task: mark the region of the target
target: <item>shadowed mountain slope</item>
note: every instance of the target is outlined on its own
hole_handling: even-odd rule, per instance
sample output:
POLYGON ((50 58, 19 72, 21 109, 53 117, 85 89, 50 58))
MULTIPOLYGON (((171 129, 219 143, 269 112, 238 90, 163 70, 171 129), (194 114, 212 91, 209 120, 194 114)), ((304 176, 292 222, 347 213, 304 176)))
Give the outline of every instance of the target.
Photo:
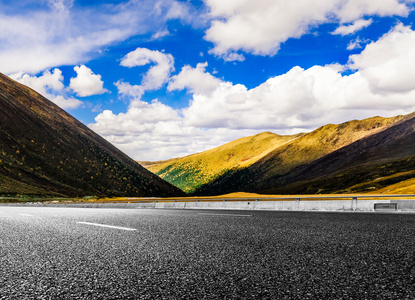
POLYGON ((244 185, 244 191, 266 194, 303 194, 368 192, 383 189, 383 192, 388 191, 387 186, 412 178, 415 165, 412 161, 415 152, 414 118, 412 114, 407 116, 400 116, 386 119, 377 117, 364 120, 347 122, 339 125, 330 125, 324 126, 296 140, 283 151, 274 151, 250 167, 238 172, 231 172, 195 192, 199 194, 213 194, 233 191, 240 186, 244 185))
POLYGON ((294 170, 286 176, 279 178, 271 178, 258 187, 262 192, 307 193, 352 193, 363 192, 390 193, 413 193, 415 170, 415 114, 410 114, 393 126, 376 134, 366 137, 310 163, 294 170))
POLYGON ((104 139, 54 104, 33 90, 12 80, 0 73, 0 195, 14 195, 18 194, 68 196, 83 196, 87 195, 110 196, 166 196, 183 195, 182 191, 161 179, 145 169, 104 139))
POLYGON ((295 139, 301 135, 286 136, 282 136, 269 132, 265 132, 258 135, 242 138, 210 150, 185 157, 156 162, 139 162, 144 166, 154 173, 178 187, 187 192, 193 192, 202 185, 207 184, 230 170, 240 170, 251 165, 266 155, 271 151, 295 139))

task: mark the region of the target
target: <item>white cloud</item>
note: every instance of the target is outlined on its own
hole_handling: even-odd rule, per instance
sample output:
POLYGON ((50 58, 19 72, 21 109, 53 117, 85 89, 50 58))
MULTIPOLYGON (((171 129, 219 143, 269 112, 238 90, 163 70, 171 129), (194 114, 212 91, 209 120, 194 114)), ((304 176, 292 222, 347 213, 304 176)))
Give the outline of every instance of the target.
POLYGON ((121 132, 127 136, 141 133, 149 131, 154 132, 158 124, 162 124, 165 122, 175 122, 180 119, 177 111, 155 100, 151 104, 140 100, 133 100, 128 109, 127 113, 121 113, 118 115, 114 115, 110 110, 106 110, 96 117, 96 124, 91 125, 91 128, 95 129, 103 135, 116 135, 121 132))
POLYGON ((217 78, 206 72, 207 62, 205 63, 199 63, 196 68, 192 68, 192 67, 188 65, 184 66, 179 74, 172 77, 169 83, 168 87, 168 91, 188 89, 191 92, 197 94, 211 94, 217 87, 221 81, 217 78))
POLYGON ((132 85, 129 83, 124 82, 121 80, 118 81, 113 84, 118 88, 118 93, 125 96, 130 97, 133 99, 141 99, 141 98, 145 91, 142 86, 136 85, 132 85))
POLYGON ((351 68, 359 70, 362 75, 368 82, 371 88, 374 93, 408 93, 415 89, 415 56, 415 33, 410 27, 406 27, 399 23, 395 28, 383 36, 377 41, 367 45, 363 51, 357 55, 352 55, 349 62, 351 68))
POLYGON ((15 7, 7 5, 7 10, 0 10, 0 72, 7 74, 21 72, 36 74, 46 69, 64 65, 75 65, 83 63, 98 55, 103 47, 126 39, 132 36, 157 32, 165 29, 167 21, 171 19, 180 19, 186 22, 196 22, 196 16, 190 13, 190 4, 174 0, 158 0, 156 6, 153 0, 136 0, 124 1, 116 5, 106 4, 83 7, 79 7, 75 1, 53 0, 38 3, 34 10, 30 1, 25 5, 21 3, 15 7), (44 2, 49 5, 43 5, 44 2))
MULTIPOLYGON (((389 60, 402 62, 407 56, 411 41, 408 41, 407 53, 387 52, 388 57, 384 57, 379 63, 379 68, 376 73, 379 84, 386 79, 390 85, 381 90, 372 88, 372 78, 368 77, 367 73, 373 66, 367 65, 351 75, 341 75, 346 67, 338 65, 315 66, 305 70, 299 67, 295 67, 285 74, 271 78, 262 84, 250 90, 242 85, 221 81, 210 94, 195 93, 189 106, 182 111, 184 125, 205 128, 250 129, 256 129, 260 131, 271 128, 272 131, 282 133, 290 131, 294 128, 310 129, 329 123, 337 123, 349 120, 353 118, 363 118, 376 115, 391 116, 404 113, 408 113, 415 110, 415 85, 411 80, 406 80, 405 90, 403 90, 401 80, 405 78, 413 78, 415 66, 403 69, 397 80, 389 81, 394 74, 387 74, 386 70, 389 66, 389 60), (384 61, 386 66, 381 66, 384 61)), ((361 56, 354 56, 355 61, 363 61, 366 57, 365 49, 361 56)), ((396 32, 392 32, 389 36, 381 39, 378 43, 384 43, 384 39, 391 39, 396 32)), ((398 39, 407 40, 404 35, 398 39)), ((394 67, 399 67, 401 63, 397 63, 394 67)), ((399 42, 395 47, 400 47, 399 42)))
POLYGON ((66 98, 64 96, 60 95, 50 95, 50 98, 47 98, 63 109, 74 109, 79 108, 82 104, 82 102, 72 97, 66 98))
POLYGON ((331 101, 338 85, 337 81, 341 79, 338 66, 321 67, 317 66, 306 70, 296 66, 284 75, 271 78, 264 83, 253 89, 249 90, 241 84, 234 85, 228 82, 221 82, 211 95, 201 94, 194 94, 190 107, 183 110, 184 121, 185 125, 191 126, 213 128, 251 129, 263 130, 267 128, 272 128, 282 130, 299 127, 310 128, 315 126, 324 119, 328 118, 341 107, 341 101, 331 101))
POLYGON ((74 0, 48 0, 49 7, 50 6, 60 11, 65 11, 69 8, 72 7, 74 0))
POLYGON ((101 75, 95 74, 89 68, 84 65, 79 66, 75 66, 74 69, 78 76, 70 79, 70 88, 79 96, 84 97, 94 95, 102 94, 108 91, 103 88, 103 82, 101 79, 101 75))
POLYGON ((346 1, 336 1, 339 8, 335 9, 335 13, 338 17, 342 23, 352 22, 365 16, 377 15, 382 17, 395 15, 400 16, 407 16, 410 10, 411 10, 410 6, 413 1, 411 0, 384 0, 380 1, 366 0, 348 0, 346 1))
POLYGON ((37 77, 22 73, 23 72, 8 75, 13 79, 21 83, 30 87, 38 92, 44 96, 48 94, 48 90, 60 91, 64 89, 62 70, 55 68, 52 72, 49 70, 45 71, 41 76, 37 77))
POLYGON ((366 19, 360 19, 349 25, 344 25, 340 26, 333 32, 331 33, 333 34, 344 35, 342 36, 353 34, 361 30, 362 29, 371 25, 373 21, 372 19, 364 20, 366 19))
POLYGON ((206 32, 205 39, 214 43, 215 47, 210 52, 227 60, 242 60, 243 56, 236 52, 241 51, 258 55, 275 55, 280 48, 280 44, 291 38, 297 38, 309 32, 311 28, 320 24, 336 21, 343 23, 354 22, 365 16, 388 16, 395 15, 404 16, 408 15, 409 9, 407 5, 410 1, 403 2, 398 0, 375 1, 371 0, 299 0, 295 1, 277 0, 260 0, 256 1, 244 0, 205 0, 205 4, 210 8, 210 15, 213 20, 210 27, 206 32))
POLYGON ((147 72, 144 76, 142 80, 141 85, 144 90, 154 90, 160 88, 163 84, 167 82, 169 78, 171 73, 174 69, 174 57, 170 54, 166 54, 156 50, 151 50, 144 48, 137 48, 137 49, 127 54, 121 61, 121 66, 129 67, 142 66, 153 63, 154 64, 147 72))
POLYGON ((170 31, 169 33, 168 29, 163 29, 165 30, 158 31, 151 36, 152 40, 162 39, 160 38, 162 38, 170 35, 170 31))
POLYGON ((80 107, 82 104, 82 102, 72 97, 67 98, 61 95, 65 93, 64 89, 63 78, 61 70, 55 68, 51 73, 50 70, 45 71, 41 76, 31 76, 22 72, 9 75, 9 77, 33 89, 62 108, 65 109, 74 109, 80 107))
POLYGON ((362 44, 365 43, 367 43, 367 41, 362 40, 358 37, 355 39, 350 41, 347 47, 347 50, 351 50, 358 49, 362 48, 362 44))
POLYGON ((253 134, 256 132, 252 130, 206 129, 190 126, 184 126, 183 120, 178 111, 155 100, 151 103, 147 103, 139 100, 133 100, 126 113, 122 113, 115 115, 112 111, 106 110, 97 116, 94 124, 90 124, 89 127, 102 135, 108 140, 137 160, 160 160, 176 156, 183 156, 193 153, 203 151, 213 146, 218 146, 236 138, 253 134))
POLYGON ((115 84, 117 87, 120 94, 131 97, 136 100, 141 98, 145 91, 149 91, 159 89, 162 85, 168 81, 171 73, 174 69, 174 59, 172 55, 155 50, 155 51, 144 48, 137 48, 137 49, 125 55, 121 61, 121 66, 129 67, 144 66, 149 64, 153 64, 143 76, 141 83, 141 85, 132 85, 121 80, 117 81, 115 84))

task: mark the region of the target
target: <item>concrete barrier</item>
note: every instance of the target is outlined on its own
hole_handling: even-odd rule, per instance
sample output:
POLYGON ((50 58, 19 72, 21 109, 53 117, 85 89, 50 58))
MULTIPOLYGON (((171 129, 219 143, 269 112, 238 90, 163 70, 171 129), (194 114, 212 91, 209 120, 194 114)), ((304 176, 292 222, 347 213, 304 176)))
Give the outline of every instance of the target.
POLYGON ((61 203, 57 202, 49 203, 36 202, 28 203, 1 203, 0 205, 9 206, 37 206, 60 207, 104 208, 127 208, 131 209, 146 208, 175 209, 214 209, 237 210, 266 210, 289 211, 346 211, 369 212, 375 211, 375 204, 388 203, 396 203, 396 211, 410 211, 415 212, 415 200, 410 200, 390 199, 358 199, 358 197, 351 197, 344 199, 348 197, 333 196, 328 199, 323 199, 316 197, 292 198, 276 198, 275 200, 270 198, 258 199, 253 198, 240 200, 235 198, 231 200, 227 199, 222 200, 210 199, 197 200, 193 199, 189 200, 152 200, 137 202, 132 201, 120 202, 75 202, 61 203))
MULTIPOLYGON (((218 209, 241 210, 270 210, 293 211, 370 211, 374 211, 375 203, 394 203, 398 202, 398 210, 405 211, 415 210, 415 200, 357 200, 354 204, 352 200, 312 200, 300 201, 296 200, 274 201, 256 201, 253 198, 253 201, 219 201, 179 202, 156 202, 154 208, 192 209, 218 209)), ((139 203, 139 207, 145 207, 143 203, 139 203)))

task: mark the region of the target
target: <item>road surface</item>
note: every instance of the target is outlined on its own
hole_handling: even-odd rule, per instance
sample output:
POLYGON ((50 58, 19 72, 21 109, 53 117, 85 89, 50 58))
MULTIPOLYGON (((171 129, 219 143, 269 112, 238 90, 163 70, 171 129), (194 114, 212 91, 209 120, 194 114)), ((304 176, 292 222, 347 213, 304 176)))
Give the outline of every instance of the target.
POLYGON ((292 212, 127 209, 104 209, 37 207, 14 207, 0 206, 0 299, 415 299, 415 215, 403 214, 292 212))

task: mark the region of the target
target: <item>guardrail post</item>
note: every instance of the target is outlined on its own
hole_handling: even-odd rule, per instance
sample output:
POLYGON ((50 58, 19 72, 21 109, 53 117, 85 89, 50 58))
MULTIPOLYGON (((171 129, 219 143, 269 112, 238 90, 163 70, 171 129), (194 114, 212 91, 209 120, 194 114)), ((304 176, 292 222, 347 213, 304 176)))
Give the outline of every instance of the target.
POLYGON ((300 201, 301 199, 300 198, 296 198, 296 208, 299 212, 300 208, 300 201))
POLYGON ((357 209, 357 197, 352 197, 352 211, 356 211, 357 209))

